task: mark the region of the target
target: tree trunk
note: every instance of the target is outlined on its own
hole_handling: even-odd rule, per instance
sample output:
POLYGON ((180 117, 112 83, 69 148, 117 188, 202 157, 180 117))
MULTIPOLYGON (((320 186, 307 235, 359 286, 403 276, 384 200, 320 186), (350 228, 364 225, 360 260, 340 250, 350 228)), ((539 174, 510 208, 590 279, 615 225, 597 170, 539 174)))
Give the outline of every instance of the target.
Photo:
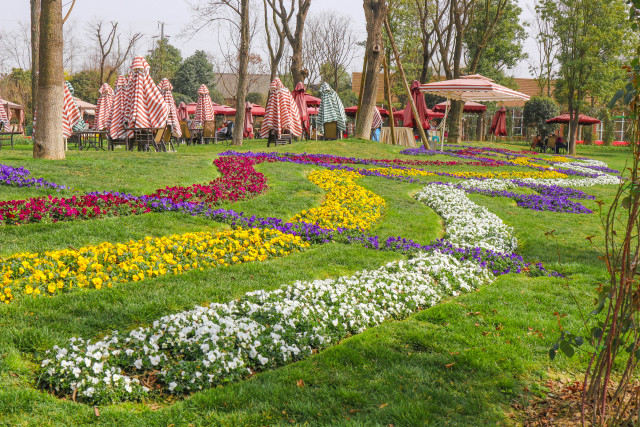
POLYGON ((232 145, 241 146, 243 139, 245 112, 245 106, 247 90, 247 72, 248 66, 250 41, 249 24, 249 4, 250 0, 241 0, 241 16, 240 14, 241 24, 240 28, 241 36, 239 62, 238 79, 238 83, 236 95, 236 111, 234 129, 233 134, 232 145))
POLYGON ((293 79, 293 83, 294 87, 298 82, 304 82, 306 73, 303 72, 304 67, 302 51, 303 47, 303 35, 306 16, 310 6, 310 1, 306 0, 304 1, 299 1, 299 5, 298 12, 296 16, 296 27, 293 39, 289 39, 292 50, 291 70, 293 79))
POLYGON ((420 83, 426 84, 429 76, 430 55, 428 46, 425 45, 423 48, 422 59, 422 66, 420 76, 420 83))
POLYGON ((447 142, 456 143, 460 143, 462 139, 461 125, 464 103, 463 101, 451 100, 450 110, 448 120, 448 131, 447 142))
POLYGON ((355 137, 358 138, 369 139, 371 134, 371 128, 376 101, 378 88, 378 78, 379 70, 382 62, 383 48, 382 30, 387 11, 387 5, 385 0, 364 0, 363 5, 366 19, 367 37, 365 52, 367 60, 362 99, 360 103, 360 111, 358 115, 358 120, 356 124, 355 137))
POLYGON ((37 97, 39 53, 40 13, 41 5, 40 0, 30 0, 31 14, 31 103, 30 108, 33 114, 37 97))
POLYGON ((65 159, 62 121, 64 76, 63 71, 63 40, 62 17, 62 0, 42 0, 40 22, 39 61, 38 96, 36 104, 37 108, 37 129, 33 146, 33 157, 47 159, 65 159))

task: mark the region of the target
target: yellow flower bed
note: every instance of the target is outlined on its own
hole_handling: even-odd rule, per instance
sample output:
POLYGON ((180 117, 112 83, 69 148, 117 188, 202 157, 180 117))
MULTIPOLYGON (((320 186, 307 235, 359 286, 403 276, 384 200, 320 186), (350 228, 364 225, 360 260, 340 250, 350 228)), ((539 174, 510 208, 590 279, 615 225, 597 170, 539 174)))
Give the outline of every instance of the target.
MULTIPOLYGON (((466 179, 473 178, 515 179, 532 178, 567 178, 566 174, 560 173, 553 170, 546 171, 515 171, 493 172, 454 172, 447 174, 459 178, 466 179)), ((434 173, 417 169, 404 169, 382 168, 374 169, 374 170, 386 176, 435 176, 440 175, 434 173)))
POLYGON ((381 216, 386 204, 384 199, 356 184, 354 180, 362 177, 358 172, 339 170, 322 170, 309 173, 308 179, 326 191, 326 201, 319 207, 303 211, 292 218, 292 222, 303 221, 316 224, 322 228, 335 229, 339 227, 351 229, 368 230, 381 216))
POLYGON ((574 162, 577 160, 575 159, 569 158, 561 156, 553 156, 551 157, 544 160, 546 160, 550 162, 574 162))
POLYGON ((181 274, 192 269, 218 267, 284 256, 310 246, 299 237, 273 230, 252 228, 233 230, 215 233, 199 232, 155 238, 150 237, 121 244, 103 243, 99 245, 82 247, 78 250, 67 249, 40 253, 19 253, 7 258, 0 258, 0 301, 7 304, 19 295, 37 296, 42 295, 52 296, 59 293, 88 288, 99 289, 123 282, 139 281, 168 274, 181 274))

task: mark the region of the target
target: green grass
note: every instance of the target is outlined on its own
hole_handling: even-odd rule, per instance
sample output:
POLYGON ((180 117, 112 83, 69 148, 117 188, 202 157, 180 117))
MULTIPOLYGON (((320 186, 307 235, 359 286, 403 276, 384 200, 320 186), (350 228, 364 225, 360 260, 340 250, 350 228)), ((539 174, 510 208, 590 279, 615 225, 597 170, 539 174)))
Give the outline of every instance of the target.
MULTIPOLYGON (((583 358, 548 360, 547 351, 560 333, 554 312, 568 314, 565 326, 576 330, 579 323, 574 298, 589 307, 597 283, 605 279, 604 267, 597 258, 603 235, 598 215, 574 215, 524 210, 511 200, 473 195, 472 199, 498 215, 515 229, 521 253, 527 261, 540 261, 565 273, 569 279, 530 278, 520 275, 502 276, 493 284, 415 314, 405 321, 384 323, 308 359, 226 386, 197 393, 183 399, 154 398, 148 402, 100 407, 98 418, 92 407, 59 399, 36 388, 35 361, 43 351, 74 336, 96 337, 115 329, 130 329, 202 303, 227 301, 255 289, 273 289, 297 280, 334 277, 381 265, 402 256, 329 243, 282 259, 187 273, 100 290, 65 294, 52 298, 28 299, 0 308, 0 425, 267 425, 301 424, 318 425, 471 425, 506 424, 511 402, 523 400, 538 381, 557 374, 575 376, 584 366, 583 358), (595 248, 585 237, 594 235, 595 248)), ((164 186, 205 182, 218 176, 211 162, 226 146, 179 147, 178 154, 83 152, 70 151, 65 162, 32 161, 28 147, 0 151, 0 163, 26 167, 36 176, 85 191, 114 190, 143 194, 164 186)), ((0 257, 23 251, 38 251, 195 231, 224 229, 222 225, 175 212, 60 224, 0 227, 0 257)), ((441 218, 410 196, 422 186, 366 176, 357 182, 386 199, 385 217, 371 230, 383 238, 401 235, 425 244, 443 235, 441 218)), ((268 177, 269 190, 261 197, 223 206, 251 214, 288 219, 299 211, 321 204, 325 194, 305 178, 316 167, 284 163, 264 163, 256 167, 268 177)), ((321 153, 370 158, 413 158, 399 154, 401 147, 349 140, 333 142, 305 142, 274 148, 278 151, 321 153)), ((616 151, 593 151, 590 157, 606 161, 611 167, 623 169, 628 153, 616 151)), ((0 187, 0 201, 39 195, 48 191, 0 187)), ((584 189, 609 204, 614 187, 584 189)), ((266 150, 265 141, 249 142, 238 150, 266 150)), ((488 171, 484 168, 450 167, 437 170, 488 171)), ((596 202, 582 201, 588 208, 597 209, 596 202)), ((516 148, 507 144, 491 144, 495 147, 516 148)))

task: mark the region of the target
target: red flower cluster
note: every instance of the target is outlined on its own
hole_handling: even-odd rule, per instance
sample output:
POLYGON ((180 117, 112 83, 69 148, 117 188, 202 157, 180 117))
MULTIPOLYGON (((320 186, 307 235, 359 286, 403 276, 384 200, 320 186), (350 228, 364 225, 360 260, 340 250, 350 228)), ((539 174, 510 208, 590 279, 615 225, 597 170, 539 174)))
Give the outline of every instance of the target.
POLYGON ((173 203, 184 202, 204 202, 210 204, 226 201, 233 202, 264 192, 267 188, 265 175, 254 170, 254 164, 261 163, 263 159, 258 159, 239 157, 221 157, 213 161, 223 176, 204 185, 198 184, 187 187, 168 187, 155 191, 150 197, 170 199, 173 203))
POLYGON ((132 201, 116 195, 106 194, 108 195, 89 195, 75 196, 68 198, 57 198, 52 196, 0 202, 0 221, 6 224, 17 225, 34 222, 49 221, 54 222, 81 219, 91 219, 106 216, 126 216, 151 212, 144 202, 132 201))

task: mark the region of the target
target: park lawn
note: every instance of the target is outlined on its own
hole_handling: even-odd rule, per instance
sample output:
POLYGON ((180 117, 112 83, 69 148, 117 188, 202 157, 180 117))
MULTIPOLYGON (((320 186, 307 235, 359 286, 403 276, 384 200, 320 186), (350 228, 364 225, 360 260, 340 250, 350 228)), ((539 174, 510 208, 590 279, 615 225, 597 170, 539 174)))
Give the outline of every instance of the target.
MULTIPOLYGON (((402 255, 328 243, 281 259, 163 277, 139 283, 130 283, 107 290, 70 293, 50 298, 28 299, 0 308, 0 424, 15 425, 53 424, 164 425, 256 425, 301 423, 331 425, 475 425, 509 423, 510 404, 535 391, 539 381, 555 374, 575 376, 584 365, 583 357, 548 359, 547 352, 560 333, 555 313, 568 314, 562 325, 575 330, 579 327, 576 299, 589 308, 596 284, 607 278, 597 250, 603 240, 599 216, 529 211, 516 206, 513 200, 472 195, 471 199, 489 209, 515 228, 520 253, 530 262, 540 261, 566 275, 567 279, 529 278, 522 275, 507 275, 473 293, 448 300, 400 322, 388 322, 303 361, 257 375, 248 380, 197 393, 182 399, 155 397, 146 402, 99 407, 99 418, 92 407, 57 398, 36 388, 35 360, 43 351, 74 336, 97 337, 116 329, 129 329, 148 324, 159 317, 210 302, 224 302, 256 289, 274 289, 298 280, 333 277, 378 267, 402 255), (585 238, 593 235, 594 246, 585 238)), ((0 151, 0 163, 27 167, 34 176, 87 191, 112 190, 143 194, 167 185, 185 185, 209 181, 219 175, 210 162, 230 146, 180 146, 178 154, 83 152, 70 152, 65 162, 35 162, 26 148, 0 151)), ((175 212, 131 217, 0 228, 0 257, 21 251, 37 251, 179 233, 220 230, 228 227, 175 212)), ((288 219, 297 212, 321 204, 325 193, 306 179, 306 174, 317 167, 285 163, 262 163, 255 168, 267 176, 269 189, 266 195, 224 206, 250 214, 288 219)), ((442 221, 433 211, 409 196, 423 186, 366 176, 357 182, 386 199, 386 213, 371 233, 385 237, 401 235, 425 244, 443 235, 442 221)), ((321 153, 367 158, 435 159, 400 155, 400 147, 348 140, 333 142, 311 141, 276 147, 277 151, 321 153)), ((588 152, 589 157, 606 161, 612 168, 623 169, 627 152, 588 152)), ((0 200, 39 196, 48 191, 0 187, 0 200)), ((614 187, 584 189, 608 204, 615 191, 614 187)), ((237 150, 266 151, 264 140, 245 144, 237 150)), ((441 170, 490 170, 461 166, 441 170)), ((581 201, 586 207, 597 209, 595 201, 581 201)), ((497 147, 515 149, 514 145, 492 144, 497 147)))

